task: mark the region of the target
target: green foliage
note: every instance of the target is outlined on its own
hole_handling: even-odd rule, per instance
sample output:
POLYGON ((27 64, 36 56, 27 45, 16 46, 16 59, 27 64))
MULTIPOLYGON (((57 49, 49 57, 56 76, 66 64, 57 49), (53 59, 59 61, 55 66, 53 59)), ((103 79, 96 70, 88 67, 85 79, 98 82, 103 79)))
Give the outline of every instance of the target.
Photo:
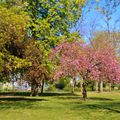
POLYGON ((64 89, 65 86, 64 83, 59 83, 55 84, 55 86, 56 88, 61 90, 64 89))
POLYGON ((6 65, 6 69, 10 71, 14 71, 19 68, 28 67, 26 66, 31 66, 31 63, 24 59, 21 59, 17 57, 11 55, 10 54, 7 58, 8 61, 6 65))
POLYGON ((4 7, 0 6, 0 48, 1 46, 0 50, 4 50, 6 52, 7 49, 9 53, 9 50, 7 48, 11 49, 10 48, 10 44, 13 48, 17 47, 21 47, 19 46, 23 43, 20 43, 24 40, 26 33, 26 28, 30 19, 29 20, 29 16, 27 16, 27 14, 19 9, 13 9, 15 8, 8 9, 4 7))
POLYGON ((61 90, 65 88, 69 83, 70 82, 69 78, 61 77, 63 78, 58 79, 60 80, 55 84, 55 86, 57 89, 61 89, 61 90))
POLYGON ((48 59, 48 57, 49 51, 45 49, 43 44, 39 41, 34 40, 30 40, 30 42, 29 40, 26 46, 25 53, 25 57, 31 64, 30 68, 29 66, 26 73, 25 74, 25 78, 31 85, 34 82, 36 82, 36 84, 40 84, 43 80, 47 80, 50 79, 51 65, 51 64, 48 59))
MULTIPOLYGON (((54 68, 54 65, 48 59, 49 52, 51 47, 53 47, 60 42, 68 38, 70 42, 74 39, 79 37, 78 33, 75 33, 71 34, 70 32, 70 28, 74 26, 79 18, 81 14, 81 9, 84 5, 85 4, 85 0, 81 0, 79 1, 73 0, 69 2, 64 0, 60 0, 58 1, 54 0, 48 1, 50 0, 35 0, 37 1, 29 0, 5 0, 0 2, 0 48, 1 46, 0 52, 1 52, 5 55, 4 60, 4 72, 7 73, 14 72, 18 69, 22 68, 27 67, 26 76, 29 80, 37 79, 36 80, 37 82, 42 80, 44 77, 44 79, 48 79, 49 74, 51 73, 54 68), (32 40, 28 39, 27 36, 33 39, 35 40, 32 40), (28 40, 29 41, 26 41, 26 37, 28 40), (28 12, 29 16, 27 14, 28 12), (25 29, 28 28, 30 29, 25 29), (40 41, 35 41, 38 40, 40 41)), ((0 58, 1 62, 2 64, 2 60, 0 58)))
POLYGON ((18 9, 13 9, 15 8, 8 9, 4 7, 1 7, 0 5, 0 41, 1 45, 2 43, 6 44, 4 43, 8 43, 12 42, 15 43, 23 41, 24 38, 26 33, 25 30, 26 32, 26 28, 28 24, 29 19, 30 20, 26 13, 18 9))
POLYGON ((10 8, 6 8, 5 6, 1 6, 0 4, 0 72, 1 78, 3 78, 9 76, 10 73, 14 72, 19 69, 30 66, 30 62, 26 61, 28 60, 23 59, 23 55, 24 41, 25 39, 27 26, 30 19, 28 15, 23 11, 19 8, 14 7, 10 8))
POLYGON ((50 91, 56 91, 55 85, 53 84, 49 84, 49 85, 46 91, 52 92, 50 91))
POLYGON ((31 36, 40 40, 44 40, 45 42, 46 43, 53 47, 59 40, 59 36, 63 35, 65 36, 69 36, 70 31, 70 27, 71 28, 75 25, 77 21, 80 17, 81 13, 81 9, 84 5, 85 4, 85 0, 78 0, 80 1, 73 0, 69 1, 63 0, 57 0, 59 1, 53 0, 37 0, 35 1, 31 0, 27 0, 28 5, 26 9, 27 10, 29 14, 32 19, 32 23, 30 24, 31 36))
POLYGON ((3 60, 4 54, 0 52, 0 73, 3 69, 2 66, 4 62, 3 60))

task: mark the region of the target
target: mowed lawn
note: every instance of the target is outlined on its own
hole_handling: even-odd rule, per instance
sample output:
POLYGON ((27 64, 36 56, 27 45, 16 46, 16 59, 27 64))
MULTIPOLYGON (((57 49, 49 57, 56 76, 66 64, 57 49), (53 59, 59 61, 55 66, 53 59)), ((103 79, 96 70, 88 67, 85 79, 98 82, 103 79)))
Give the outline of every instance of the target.
POLYGON ((107 92, 103 93, 89 92, 88 95, 88 99, 85 101, 83 101, 80 94, 75 94, 75 95, 68 93, 47 93, 43 95, 45 96, 35 97, 30 97, 18 96, 14 97, 8 96, 0 96, 0 120, 120 120, 120 92, 107 92))

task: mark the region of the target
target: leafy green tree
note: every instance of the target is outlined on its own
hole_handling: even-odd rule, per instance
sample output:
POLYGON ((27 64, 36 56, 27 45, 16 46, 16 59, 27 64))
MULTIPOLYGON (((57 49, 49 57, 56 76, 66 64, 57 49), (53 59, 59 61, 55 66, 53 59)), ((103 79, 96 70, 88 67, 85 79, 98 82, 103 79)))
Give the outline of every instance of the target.
POLYGON ((31 0, 27 0, 28 5, 26 10, 27 10, 32 20, 32 22, 30 26, 30 35, 35 38, 43 41, 44 39, 45 43, 46 43, 53 47, 59 40, 59 36, 69 36, 70 32, 70 29, 74 26, 75 26, 77 21, 80 17, 81 13, 81 9, 84 5, 85 4, 85 0, 78 0, 80 1, 73 0, 69 1, 65 0, 34 0, 36 1, 31 0))
POLYGON ((2 64, 5 62, 3 60, 4 54, 0 52, 0 72, 1 72, 3 68, 2 69, 2 64))
POLYGON ((5 7, 0 5, 0 63, 1 75, 5 76, 9 76, 11 73, 16 71, 16 70, 26 66, 28 66, 31 64, 26 61, 28 60, 23 59, 23 51, 26 33, 26 29, 30 19, 28 15, 27 17, 27 14, 19 8, 13 8, 15 7, 9 8, 9 9, 5 7))
POLYGON ((31 86, 31 96, 36 96, 38 93, 38 88, 41 87, 41 93, 43 92, 43 88, 45 80, 48 80, 49 78, 50 69, 49 71, 50 66, 49 62, 47 60, 48 55, 48 51, 46 50, 45 49, 43 45, 42 45, 40 41, 32 40, 30 41, 28 41, 25 52, 25 58, 30 62, 31 62, 32 65, 28 68, 24 76, 24 77, 28 82, 31 86))
POLYGON ((81 14, 81 8, 84 6, 85 2, 84 0, 76 1, 77 0, 68 1, 70 2, 63 0, 57 0, 59 1, 54 0, 48 1, 50 0, 37 0, 35 1, 31 0, 27 0, 23 3, 27 2, 26 10, 31 18, 33 20, 32 21, 29 27, 29 31, 28 36, 32 38, 32 39, 39 40, 41 45, 39 50, 37 47, 36 49, 36 44, 35 42, 30 45, 31 46, 27 45, 31 48, 27 48, 25 53, 27 54, 25 55, 33 58, 27 58, 28 60, 32 62, 32 66, 29 68, 27 73, 26 76, 32 76, 28 79, 31 85, 32 95, 36 95, 38 91, 38 88, 39 84, 42 84, 42 86, 44 82, 43 78, 49 78, 49 69, 53 68, 45 62, 40 62, 44 60, 39 56, 45 56, 48 51, 49 51, 51 47, 53 47, 61 41, 65 40, 67 37, 70 40, 80 37, 78 34, 79 33, 73 33, 71 36, 70 30, 76 23, 79 18, 81 14), (40 53, 43 51, 45 51, 46 49, 46 52, 40 53), (43 47, 44 45, 44 49, 41 49, 43 47), (41 76, 44 74, 44 77, 41 76), (37 75, 37 76, 34 75, 38 74, 37 75), (43 66, 44 63, 44 68, 43 66), (47 65, 47 69, 46 67, 47 65), (32 70, 32 74, 31 72, 32 70), (34 82, 34 86, 33 84, 34 82))

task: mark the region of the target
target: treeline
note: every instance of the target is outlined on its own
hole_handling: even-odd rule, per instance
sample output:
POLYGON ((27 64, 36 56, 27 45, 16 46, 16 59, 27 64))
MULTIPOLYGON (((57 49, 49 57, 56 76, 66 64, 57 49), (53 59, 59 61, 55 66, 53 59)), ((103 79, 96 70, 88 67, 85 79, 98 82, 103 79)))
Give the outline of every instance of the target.
POLYGON ((105 77, 108 82, 119 82, 119 69, 115 51, 113 46, 109 42, 105 40, 100 41, 101 45, 95 40, 92 41, 96 41, 87 46, 82 39, 79 32, 77 31, 71 33, 71 29, 75 26, 82 13, 82 8, 85 6, 86 2, 85 0, 78 0, 80 1, 73 0, 69 1, 63 0, 58 1, 54 0, 35 0, 37 1, 29 0, 1 0, 0 3, 0 78, 1 82, 9 81, 17 75, 15 74, 20 74, 19 79, 22 79, 28 82, 31 87, 31 95, 34 96, 38 94, 38 88, 41 87, 41 93, 43 92, 43 88, 45 81, 53 81, 62 76, 72 78, 74 81, 74 77, 78 76, 82 77, 83 81, 82 85, 83 89, 83 97, 85 98, 87 97, 86 86, 86 81, 91 80, 100 80, 105 77), (101 64, 98 66, 96 65, 101 64))

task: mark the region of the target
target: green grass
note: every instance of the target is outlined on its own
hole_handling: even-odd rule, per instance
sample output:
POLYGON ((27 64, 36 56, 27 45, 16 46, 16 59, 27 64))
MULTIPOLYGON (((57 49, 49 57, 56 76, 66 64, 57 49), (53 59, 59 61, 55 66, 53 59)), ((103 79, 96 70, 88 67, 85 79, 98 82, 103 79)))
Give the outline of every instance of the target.
POLYGON ((49 93, 42 95, 44 96, 36 97, 31 97, 25 96, 27 97, 21 96, 22 97, 16 96, 12 97, 0 96, 0 120, 120 120, 120 93, 118 92, 113 92, 99 93, 91 92, 89 93, 88 94, 88 99, 85 101, 83 101, 80 94, 75 94, 75 95, 68 93, 49 93))

